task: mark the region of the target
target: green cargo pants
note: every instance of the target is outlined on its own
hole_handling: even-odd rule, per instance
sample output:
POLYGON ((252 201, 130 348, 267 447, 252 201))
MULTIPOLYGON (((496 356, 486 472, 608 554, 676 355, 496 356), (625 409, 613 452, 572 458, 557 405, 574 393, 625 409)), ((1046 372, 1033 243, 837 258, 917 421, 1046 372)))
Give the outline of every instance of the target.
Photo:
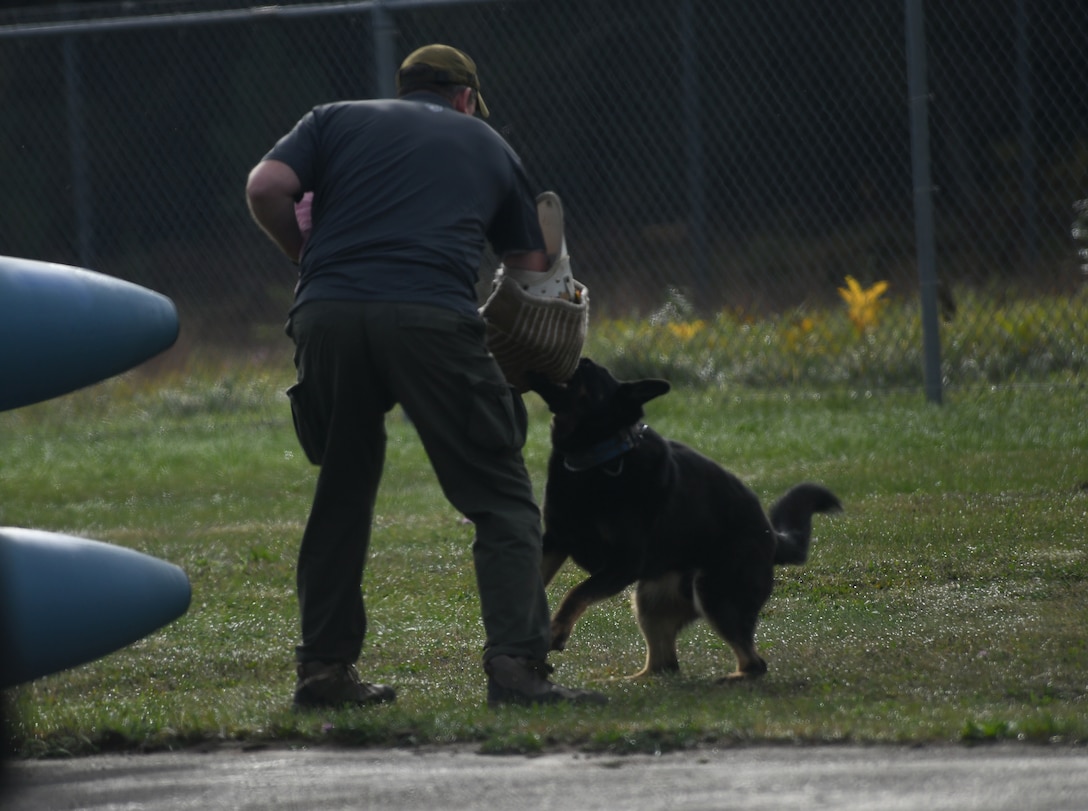
POLYGON ((486 637, 485 659, 501 654, 544 659, 548 650, 548 607, 540 573, 541 545, 540 514, 522 455, 527 419, 522 400, 507 384, 484 342, 485 326, 481 318, 437 307, 410 304, 319 301, 303 304, 288 321, 287 333, 294 339, 297 383, 288 390, 297 433, 308 458, 320 467, 314 498, 300 547, 297 570, 302 642, 295 651, 299 660, 357 661, 367 629, 362 583, 386 445, 385 414, 398 402, 417 430, 447 500, 476 526, 472 551, 486 637))

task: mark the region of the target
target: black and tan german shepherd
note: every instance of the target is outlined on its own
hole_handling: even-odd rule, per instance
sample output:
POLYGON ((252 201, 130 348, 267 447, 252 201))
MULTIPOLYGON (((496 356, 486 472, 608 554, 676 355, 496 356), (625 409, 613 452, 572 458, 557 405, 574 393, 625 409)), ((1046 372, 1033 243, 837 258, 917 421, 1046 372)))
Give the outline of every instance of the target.
POLYGON ((666 380, 619 381, 605 368, 583 357, 573 377, 561 386, 534 375, 531 385, 552 411, 552 446, 544 500, 543 579, 548 585, 568 557, 590 575, 566 594, 551 621, 551 649, 563 650, 578 619, 589 606, 636 584, 633 605, 647 648, 646 665, 636 676, 679 670, 676 648, 677 633, 701 615, 732 648, 737 658, 737 670, 722 680, 761 676, 768 668, 753 644, 759 613, 772 592, 775 564, 803 564, 808 558, 813 514, 841 511, 840 500, 826 487, 808 482, 794 486, 766 514, 756 494, 736 476, 685 444, 664 438, 643 423, 643 404, 670 391, 666 380))

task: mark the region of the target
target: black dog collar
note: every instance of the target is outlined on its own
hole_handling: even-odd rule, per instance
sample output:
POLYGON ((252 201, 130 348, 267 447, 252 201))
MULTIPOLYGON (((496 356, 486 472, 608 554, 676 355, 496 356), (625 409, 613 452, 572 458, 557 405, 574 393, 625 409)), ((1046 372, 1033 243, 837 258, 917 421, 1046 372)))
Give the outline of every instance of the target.
POLYGON ((583 452, 575 454, 564 454, 564 467, 571 472, 583 472, 605 464, 625 454, 637 446, 648 426, 641 423, 637 423, 621 431, 616 435, 598 444, 583 452))

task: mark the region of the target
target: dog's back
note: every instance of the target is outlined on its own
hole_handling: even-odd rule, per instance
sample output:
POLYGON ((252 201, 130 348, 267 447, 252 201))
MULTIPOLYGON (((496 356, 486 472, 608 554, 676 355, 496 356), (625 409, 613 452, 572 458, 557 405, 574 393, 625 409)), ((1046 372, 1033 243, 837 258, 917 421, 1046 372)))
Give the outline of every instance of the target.
POLYGON ((726 542, 718 529, 722 526, 767 523, 758 498, 743 482, 708 458, 681 443, 666 439, 645 426, 637 437, 637 444, 619 458, 585 469, 572 469, 564 452, 552 448, 544 502, 545 552, 562 551, 591 572, 598 554, 624 554, 639 562, 636 579, 655 576, 669 569, 716 557, 715 548, 726 542), (601 541, 607 548, 598 550, 601 541))

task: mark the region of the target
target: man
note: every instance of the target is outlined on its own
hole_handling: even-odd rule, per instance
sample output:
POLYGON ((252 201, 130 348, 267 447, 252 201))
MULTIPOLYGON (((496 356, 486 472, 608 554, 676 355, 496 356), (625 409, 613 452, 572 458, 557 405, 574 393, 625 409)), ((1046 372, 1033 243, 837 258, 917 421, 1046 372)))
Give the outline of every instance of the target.
POLYGON ((474 62, 458 49, 436 43, 409 54, 397 74, 397 99, 333 103, 312 109, 250 172, 246 193, 253 218, 286 255, 301 266, 287 329, 295 344, 296 383, 288 392, 300 445, 320 470, 296 570, 303 642, 297 647, 298 679, 294 700, 296 707, 359 705, 395 700, 393 687, 361 681, 355 669, 367 628, 361 584, 385 450, 384 415, 398 402, 415 426, 448 501, 475 524, 473 554, 487 644, 484 655, 489 705, 605 701, 600 694, 561 687, 548 680, 549 616, 539 568, 541 553, 540 517, 522 455, 527 419, 522 399, 510 388, 484 343, 485 324, 478 314, 475 283, 486 239, 508 268, 544 272, 548 265, 533 196, 518 156, 496 132, 473 114, 487 115, 474 62), (296 219, 294 203, 312 191, 312 230, 305 242, 296 219))

